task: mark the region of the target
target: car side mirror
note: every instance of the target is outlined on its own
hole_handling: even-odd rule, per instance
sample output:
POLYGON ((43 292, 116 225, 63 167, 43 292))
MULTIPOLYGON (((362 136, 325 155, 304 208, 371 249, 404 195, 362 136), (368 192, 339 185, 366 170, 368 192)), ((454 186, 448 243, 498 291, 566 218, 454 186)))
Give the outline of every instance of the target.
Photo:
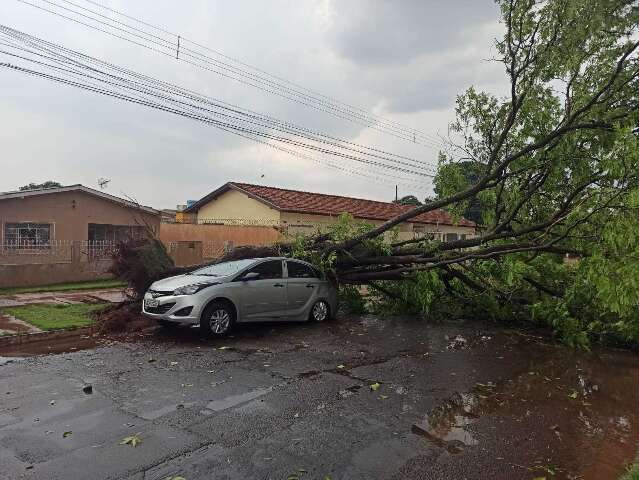
POLYGON ((258 272, 249 272, 245 274, 241 277, 242 282, 243 281, 246 281, 259 279, 260 275, 258 272))

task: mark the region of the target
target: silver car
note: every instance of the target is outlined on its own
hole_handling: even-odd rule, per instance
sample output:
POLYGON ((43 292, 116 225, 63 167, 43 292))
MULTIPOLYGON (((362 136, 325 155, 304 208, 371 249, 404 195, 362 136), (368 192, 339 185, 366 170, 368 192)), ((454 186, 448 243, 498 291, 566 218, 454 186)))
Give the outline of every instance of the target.
POLYGON ((208 335, 220 335, 225 333, 236 323, 280 320, 321 322, 335 316, 337 309, 337 291, 331 283, 323 279, 319 271, 311 264, 297 260, 272 257, 231 261, 207 266, 185 274, 163 279, 153 283, 144 296, 143 313, 164 325, 181 324, 199 324, 202 332, 208 335))

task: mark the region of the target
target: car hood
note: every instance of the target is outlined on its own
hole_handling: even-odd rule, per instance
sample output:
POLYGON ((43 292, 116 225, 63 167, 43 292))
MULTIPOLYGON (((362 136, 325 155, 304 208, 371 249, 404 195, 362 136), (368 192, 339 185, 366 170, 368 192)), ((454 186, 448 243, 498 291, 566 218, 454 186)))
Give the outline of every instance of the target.
POLYGON ((163 291, 171 291, 177 288, 189 285, 195 284, 210 283, 208 284, 222 283, 230 277, 219 277, 199 275, 184 274, 166 278, 155 282, 150 286, 150 290, 163 291))

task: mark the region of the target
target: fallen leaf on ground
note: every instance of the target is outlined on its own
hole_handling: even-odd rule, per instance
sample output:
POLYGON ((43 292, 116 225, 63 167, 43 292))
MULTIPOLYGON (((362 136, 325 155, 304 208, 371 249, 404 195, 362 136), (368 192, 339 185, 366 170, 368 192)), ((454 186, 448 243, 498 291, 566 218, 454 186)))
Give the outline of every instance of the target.
POLYGON ((341 364, 339 365, 337 365, 338 370, 339 369, 343 369, 346 368, 345 365, 341 364))
POLYGON ((380 395, 379 398, 383 400, 388 398, 388 396, 384 395, 380 395))
POLYGON ((576 399, 578 395, 577 391, 576 390, 572 390, 574 391, 570 394, 568 394, 569 397, 573 399, 576 399))
POLYGON ((70 436, 71 434, 72 436, 72 431, 65 431, 62 436, 64 437, 62 438, 66 438, 70 436))
POLYGON ((172 366, 178 365, 178 362, 176 361, 171 361, 170 364, 172 366))
POLYGON ((377 382, 370 385, 370 389, 373 391, 377 391, 380 387, 381 385, 377 382))
POLYGON ((140 443, 142 442, 142 441, 138 434, 128 436, 123 439, 120 443, 120 445, 129 445, 135 447, 140 443))
POLYGON ((226 350, 230 348, 231 347, 225 346, 223 346, 221 347, 216 348, 219 350, 226 350))

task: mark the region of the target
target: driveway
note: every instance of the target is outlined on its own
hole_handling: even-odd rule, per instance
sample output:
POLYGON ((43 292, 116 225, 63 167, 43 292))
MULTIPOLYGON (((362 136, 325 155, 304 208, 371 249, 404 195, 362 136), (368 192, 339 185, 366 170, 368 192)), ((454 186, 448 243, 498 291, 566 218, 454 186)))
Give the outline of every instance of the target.
POLYGON ((0 478, 7 479, 199 479, 480 479, 531 479, 536 477, 614 479, 636 452, 639 430, 638 396, 639 360, 634 354, 618 351, 577 354, 535 335, 474 324, 427 325, 423 320, 404 318, 351 317, 325 324, 257 325, 238 329, 232 338, 208 341, 199 340, 196 329, 157 332, 126 342, 104 340, 99 346, 78 352, 10 359, 0 363, 0 478), (120 442, 134 435, 142 441, 136 447, 120 442))

